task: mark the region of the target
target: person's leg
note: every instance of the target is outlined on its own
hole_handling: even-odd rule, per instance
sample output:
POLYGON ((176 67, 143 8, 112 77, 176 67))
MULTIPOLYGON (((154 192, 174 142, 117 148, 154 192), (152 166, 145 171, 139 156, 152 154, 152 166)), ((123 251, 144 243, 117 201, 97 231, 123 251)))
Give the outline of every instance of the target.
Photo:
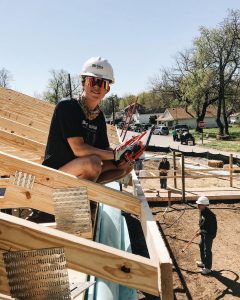
POLYGON ((77 158, 71 161, 63 166, 59 168, 59 170, 78 177, 81 179, 86 179, 94 181, 96 181, 98 177, 102 171, 102 161, 98 156, 92 155, 90 156, 83 157, 81 158, 77 158))
MULTIPOLYGON (((82 179, 86 179, 95 181, 98 177, 102 170, 102 163, 101 159, 97 156, 86 156, 88 157, 81 158, 77 158, 71 161, 60 168, 59 169, 59 170, 78 177, 82 179)), ((37 223, 41 223, 54 222, 55 220, 55 216, 41 211, 33 210, 33 213, 29 216, 28 216, 27 220, 37 223)))
POLYGON ((211 270, 212 266, 212 246, 213 240, 210 238, 205 236, 204 243, 204 250, 205 262, 204 264, 206 269, 207 269, 211 270))
POLYGON ((167 179, 163 179, 163 188, 166 189, 167 187, 167 179))
POLYGON ((201 234, 201 239, 199 244, 200 252, 201 261, 205 267, 205 262, 204 247, 204 238, 201 234))
POLYGON ((117 168, 111 161, 103 161, 103 164, 102 171, 97 180, 97 183, 102 183, 102 184, 116 180, 120 179, 124 177, 128 174, 130 173, 133 168, 133 165, 131 164, 126 165, 124 169, 117 168))
POLYGON ((161 177, 160 182, 161 189, 163 189, 164 183, 164 179, 162 178, 161 177))

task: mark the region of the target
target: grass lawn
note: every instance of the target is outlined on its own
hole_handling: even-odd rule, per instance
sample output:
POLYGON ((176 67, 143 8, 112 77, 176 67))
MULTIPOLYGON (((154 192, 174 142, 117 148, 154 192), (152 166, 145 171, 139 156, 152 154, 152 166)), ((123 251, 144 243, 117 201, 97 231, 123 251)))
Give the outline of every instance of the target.
MULTIPOLYGON (((240 152, 240 125, 231 125, 231 127, 229 127, 230 139, 231 140, 218 140, 217 141, 216 136, 218 133, 218 128, 207 128, 203 129, 203 146, 214 149, 222 150, 223 151, 236 152, 240 152), (206 138, 206 135, 208 135, 208 138, 206 138)), ((191 132, 194 136, 197 144, 201 146, 202 135, 201 133, 197 133, 195 130, 191 130, 191 132)))

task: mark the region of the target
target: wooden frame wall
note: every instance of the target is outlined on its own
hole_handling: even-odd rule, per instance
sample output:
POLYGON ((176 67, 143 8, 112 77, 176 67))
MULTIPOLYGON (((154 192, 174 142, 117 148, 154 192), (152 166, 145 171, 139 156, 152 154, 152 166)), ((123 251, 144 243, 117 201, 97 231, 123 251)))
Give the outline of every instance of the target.
MULTIPOLYGON (((172 272, 172 262, 143 193, 139 182, 134 177, 135 196, 119 192, 98 184, 85 180, 80 180, 75 177, 57 170, 51 169, 25 159, 0 151, 0 175, 9 176, 0 181, 0 187, 6 187, 6 193, 0 200, 0 208, 30 207, 54 214, 52 195, 55 188, 65 188, 83 186, 87 187, 89 200, 101 202, 133 214, 140 216, 143 230, 150 255, 150 259, 142 257, 103 245, 53 229, 48 228, 11 216, 0 214, 0 236, 1 248, 7 250, 11 249, 16 250, 63 246, 66 250, 66 257, 70 268, 144 291, 151 294, 160 295, 162 299, 173 299, 172 272), (16 171, 28 172, 36 177, 32 190, 12 185, 12 183, 16 171), (126 273, 126 269, 131 271, 126 273)), ((45 142, 41 142, 45 131, 39 130, 36 119, 31 119, 36 110, 31 110, 32 104, 28 102, 25 107, 29 114, 22 119, 15 108, 14 112, 15 124, 19 124, 21 119, 28 131, 23 131, 24 127, 19 126, 18 133, 13 134, 0 130, 0 135, 13 147, 17 149, 31 152, 41 156, 45 142), (39 135, 39 141, 36 135, 37 131, 39 135), (23 133, 27 137, 21 137, 23 133), (28 134, 32 139, 27 138, 28 134)), ((0 261, 0 293, 9 294, 5 271, 0 261)), ((118 138, 114 126, 107 126, 113 144, 118 144, 118 138)), ((46 127, 50 121, 46 118, 41 120, 46 127)), ((7 119, 7 113, 3 117, 9 121, 14 121, 7 119)), ((21 107, 26 104, 21 102, 21 107)), ((42 111, 39 105, 38 110, 42 111)))

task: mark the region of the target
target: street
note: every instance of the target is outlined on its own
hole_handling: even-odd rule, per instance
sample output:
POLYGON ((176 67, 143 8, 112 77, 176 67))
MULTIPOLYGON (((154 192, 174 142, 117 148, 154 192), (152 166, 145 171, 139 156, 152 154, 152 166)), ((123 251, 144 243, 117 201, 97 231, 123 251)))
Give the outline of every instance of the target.
MULTIPOLYGON (((162 147, 170 147, 178 151, 189 152, 194 151, 192 152, 200 153, 209 151, 210 152, 214 154, 220 154, 224 155, 229 156, 230 153, 232 153, 234 157, 239 158, 240 158, 240 153, 228 152, 219 150, 211 149, 207 148, 207 141, 205 141, 205 145, 201 146, 196 144, 195 146, 181 145, 181 143, 179 142, 174 142, 171 133, 167 136, 157 135, 152 135, 149 145, 151 146, 162 147)), ((129 139, 133 136, 140 134, 132 131, 128 131, 126 137, 125 136, 125 141, 129 139)), ((149 131, 148 132, 144 137, 143 140, 144 144, 145 143, 148 137, 149 131)), ((120 129, 119 131, 119 135, 121 133, 120 129)))

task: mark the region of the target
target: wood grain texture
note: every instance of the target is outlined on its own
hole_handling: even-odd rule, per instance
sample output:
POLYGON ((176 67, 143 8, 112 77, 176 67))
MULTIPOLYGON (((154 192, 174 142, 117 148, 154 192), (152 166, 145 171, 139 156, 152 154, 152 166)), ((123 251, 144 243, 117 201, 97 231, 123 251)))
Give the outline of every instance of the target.
MULTIPOLYGON (((140 289, 151 294, 159 295, 158 286, 158 268, 155 262, 149 259, 100 244, 53 229, 44 227, 6 214, 0 213, 0 237, 1 247, 8 250, 11 246, 12 250, 35 249, 58 247, 64 247, 68 267, 81 272, 92 275, 133 288, 140 289)), ((1 285, 0 293, 7 288, 1 285)))
MULTIPOLYGON (((87 180, 81 180, 76 177, 57 170, 52 169, 38 164, 33 162, 30 162, 8 154, 0 152, 0 174, 9 174, 14 176, 15 172, 20 170, 23 172, 29 173, 36 176, 35 183, 54 189, 55 188, 80 187, 82 186, 87 187, 89 200, 91 200, 109 205, 118 208, 127 212, 139 215, 140 213, 140 202, 138 198, 133 196, 129 194, 125 194, 120 192, 104 186, 100 184, 97 184, 87 180)), ((52 197, 45 200, 49 202, 48 203, 52 202, 52 197)), ((34 186, 33 188, 34 192, 35 190, 34 186)))
POLYGON ((48 121, 43 122, 39 121, 39 117, 36 121, 36 117, 33 115, 26 117, 21 115, 23 114, 19 113, 15 113, 11 111, 7 110, 0 109, 0 116, 20 123, 30 127, 38 129, 44 131, 48 131, 49 129, 50 122, 48 121))
POLYGON ((0 128, 9 132, 15 133, 22 136, 29 138, 41 143, 46 143, 48 135, 48 132, 42 131, 38 129, 32 128, 28 126, 15 121, 10 120, 6 118, 0 117, 0 128))
POLYGON ((150 258, 157 262, 160 269, 159 283, 159 288, 161 295, 162 299, 168 300, 173 299, 173 282, 172 265, 172 261, 169 254, 163 239, 159 231, 148 204, 146 200, 140 183, 134 171, 132 173, 133 188, 135 194, 141 201, 141 219, 140 219, 145 238, 147 245, 150 258))

